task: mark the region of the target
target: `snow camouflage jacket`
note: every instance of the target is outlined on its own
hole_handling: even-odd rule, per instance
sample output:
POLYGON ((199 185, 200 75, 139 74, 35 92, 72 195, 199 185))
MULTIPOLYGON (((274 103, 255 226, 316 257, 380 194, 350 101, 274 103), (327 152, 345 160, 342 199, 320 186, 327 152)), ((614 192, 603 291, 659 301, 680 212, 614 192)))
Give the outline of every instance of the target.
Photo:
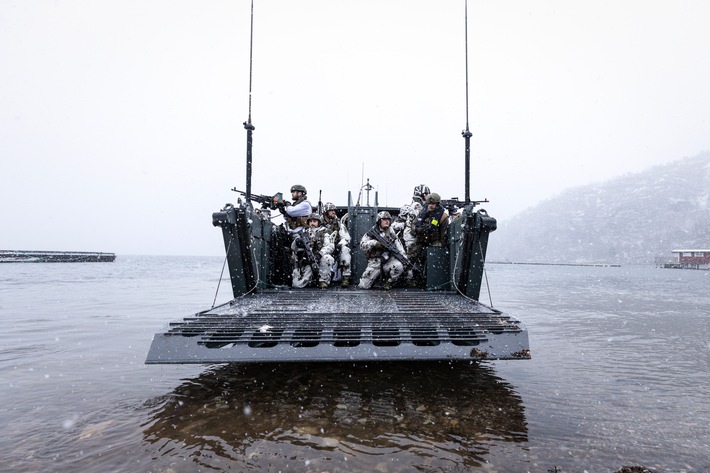
POLYGON ((407 245, 415 240, 416 240, 415 225, 416 220, 423 207, 420 200, 413 199, 412 204, 406 204, 401 207, 398 215, 391 227, 396 233, 401 235, 407 245))
POLYGON ((323 215, 323 226, 319 228, 324 228, 331 238, 336 251, 345 246, 349 245, 351 238, 347 227, 344 222, 347 217, 347 215, 340 219, 336 218, 328 219, 326 215, 323 215))
POLYGON ((326 255, 332 255, 334 251, 334 247, 331 235, 327 231, 327 227, 318 227, 316 228, 308 228, 307 230, 312 246, 312 251, 315 253, 319 253, 323 256, 326 255))
MULTIPOLYGON (((367 258, 378 258, 383 257, 385 251, 381 244, 375 239, 371 237, 366 233, 362 238, 360 243, 360 247, 365 253, 367 258)), ((400 254, 404 255, 405 253, 402 243, 394 231, 390 228, 381 232, 378 226, 374 231, 379 231, 380 236, 395 246, 400 254)))

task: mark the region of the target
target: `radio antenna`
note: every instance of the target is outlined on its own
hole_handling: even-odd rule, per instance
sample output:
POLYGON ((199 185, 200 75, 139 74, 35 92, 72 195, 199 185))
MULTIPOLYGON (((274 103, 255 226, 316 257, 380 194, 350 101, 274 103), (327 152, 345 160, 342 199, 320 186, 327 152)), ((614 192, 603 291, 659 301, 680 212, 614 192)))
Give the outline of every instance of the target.
POLYGON ((243 124, 247 132, 246 179, 246 190, 245 197, 247 202, 249 202, 251 197, 252 160, 252 143, 253 141, 252 134, 255 128, 252 124, 251 120, 252 102, 252 75, 253 67, 252 63, 253 53, 253 30, 254 8, 254 1, 252 0, 251 5, 250 41, 249 72, 249 84, 248 107, 248 120, 243 124))
POLYGON ((465 140, 465 203, 470 204, 470 139, 472 135, 469 129, 469 86, 468 53, 468 0, 465 0, 465 88, 466 127, 462 134, 465 140))

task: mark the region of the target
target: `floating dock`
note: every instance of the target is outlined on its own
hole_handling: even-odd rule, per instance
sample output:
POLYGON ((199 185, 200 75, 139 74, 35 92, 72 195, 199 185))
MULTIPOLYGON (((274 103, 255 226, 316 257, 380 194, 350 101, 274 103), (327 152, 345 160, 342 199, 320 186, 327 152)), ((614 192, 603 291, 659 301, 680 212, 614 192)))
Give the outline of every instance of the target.
POLYGON ((530 353, 527 331, 517 319, 453 292, 410 289, 389 290, 327 289, 267 290, 246 296, 171 324, 163 332, 155 335, 146 360, 147 364, 254 362, 286 362, 404 360, 455 360, 530 359, 530 353))
POLYGON ((113 253, 89 252, 57 251, 34 251, 0 250, 0 263, 19 263, 17 262, 28 263, 33 262, 37 263, 60 262, 68 262, 72 263, 79 262, 113 262, 117 256, 113 253))

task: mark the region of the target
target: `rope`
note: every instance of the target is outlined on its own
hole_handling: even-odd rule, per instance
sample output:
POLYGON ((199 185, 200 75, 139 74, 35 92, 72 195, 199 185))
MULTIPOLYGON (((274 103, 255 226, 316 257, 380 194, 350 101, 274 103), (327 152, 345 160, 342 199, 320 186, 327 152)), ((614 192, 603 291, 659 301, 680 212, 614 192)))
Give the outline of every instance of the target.
MULTIPOLYGON (((468 296, 463 292, 462 292, 458 286, 456 276, 456 268, 458 267, 459 257, 461 253, 461 249, 463 246, 463 237, 458 245, 456 253, 456 258, 452 269, 451 278, 452 283, 453 281, 453 286, 456 291, 457 292, 468 300, 478 303, 479 301, 472 298, 468 296)), ((491 294, 490 287, 485 266, 485 262, 484 260, 483 274, 485 278, 486 284, 487 289, 489 297, 490 307, 493 308, 493 304, 491 294)), ((479 250, 481 255, 483 254, 481 242, 479 240, 479 250)))
MULTIPOLYGON (((491 308, 494 308, 491 295, 490 287, 487 276, 487 272, 485 268, 485 259, 484 261, 483 274, 485 277, 486 285, 489 297, 489 301, 491 308)), ((481 255, 483 254, 482 247, 482 246, 479 239, 479 249, 481 253, 481 255)))
MULTIPOLYGON (((217 288, 211 309, 215 307, 216 303, 216 300, 221 282, 223 278, 224 269, 228 258, 229 250, 231 246, 232 239, 230 238, 226 252, 225 260, 224 260, 222 269, 218 283, 217 288)), ((259 270, 259 266, 257 263, 256 268, 256 281, 253 287, 246 292, 242 295, 234 299, 235 300, 239 299, 253 292, 258 288, 260 275, 259 270)), ((252 245, 252 255, 255 260, 256 258, 256 251, 254 245, 252 245)), ((277 287, 269 284, 267 284, 273 287, 277 287)))
POLYGON ((459 244, 459 248, 457 248, 456 255, 456 259, 453 266, 451 279, 452 279, 454 287, 459 294, 465 298, 473 302, 477 303, 480 302, 470 297, 466 294, 460 290, 456 281, 456 269, 458 265, 459 257, 461 253, 461 247, 463 247, 463 239, 461 239, 459 244))
POLYGON ((230 247, 231 247, 231 243, 232 239, 230 238, 226 252, 224 261, 217 287, 215 294, 215 295, 211 309, 215 307, 218 293, 223 277, 224 270, 226 265, 230 247))
MULTIPOLYGON (((255 283, 253 287, 247 291, 244 295, 245 296, 255 291, 257 288, 259 284, 260 277, 259 270, 260 265, 256 263, 255 268, 256 266, 256 274, 255 283)), ((255 262, 256 260, 256 249, 254 244, 253 246, 253 242, 254 238, 252 237, 251 241, 252 253, 252 257, 255 262)))

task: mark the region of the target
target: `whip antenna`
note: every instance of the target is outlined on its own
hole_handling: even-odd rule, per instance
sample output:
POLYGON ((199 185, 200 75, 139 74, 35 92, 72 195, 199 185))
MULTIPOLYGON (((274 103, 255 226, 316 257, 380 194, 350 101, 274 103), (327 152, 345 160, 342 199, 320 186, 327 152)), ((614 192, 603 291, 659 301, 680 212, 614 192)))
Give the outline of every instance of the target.
POLYGON ((465 140, 465 200, 466 204, 470 203, 470 139, 472 134, 469 130, 469 86, 468 63, 468 15, 467 10, 468 0, 465 0, 465 85, 466 89, 465 92, 466 124, 466 129, 461 133, 465 140))
POLYGON ((244 127, 247 131, 247 158, 246 181, 246 190, 245 197, 247 202, 249 202, 251 197, 252 156, 252 133, 255 128, 251 122, 252 100, 252 72, 253 68, 252 64, 253 50, 253 34, 254 2, 251 0, 251 7, 250 40, 249 71, 249 84, 248 107, 248 120, 244 123, 244 127))

